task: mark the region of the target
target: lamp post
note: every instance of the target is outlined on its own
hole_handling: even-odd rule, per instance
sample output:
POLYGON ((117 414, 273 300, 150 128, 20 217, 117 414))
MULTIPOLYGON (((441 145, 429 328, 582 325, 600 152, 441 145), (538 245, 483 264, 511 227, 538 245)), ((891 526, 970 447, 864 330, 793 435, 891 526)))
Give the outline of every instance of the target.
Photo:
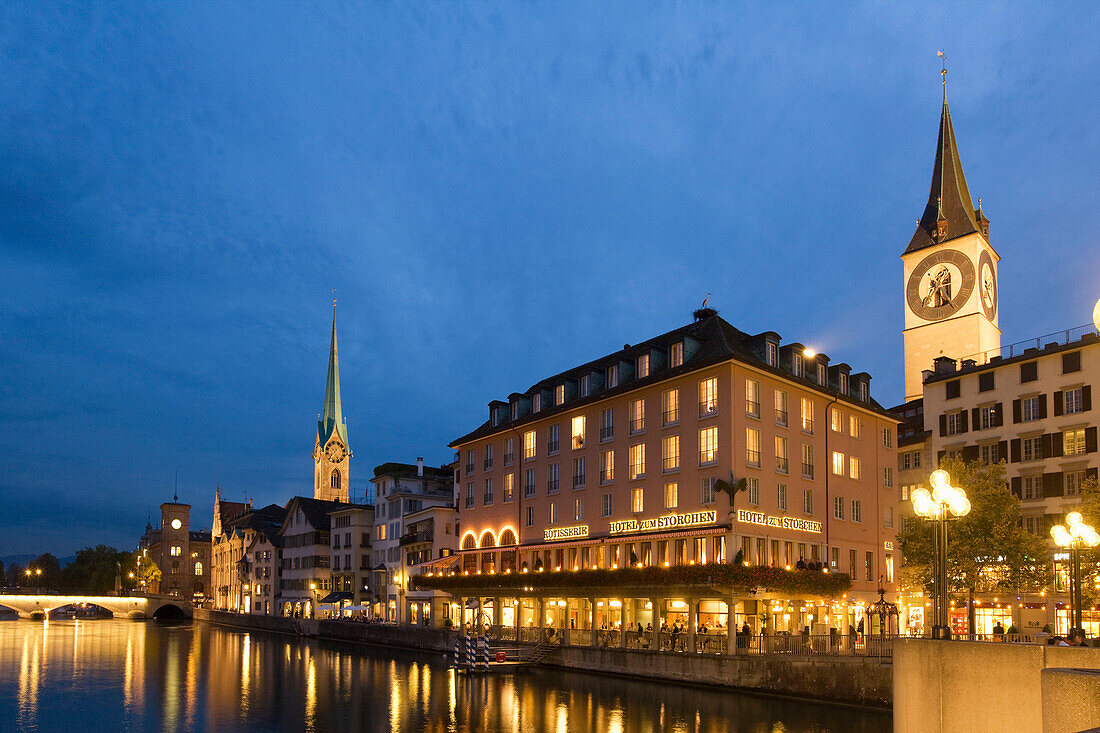
POLYGON ((1073 511, 1066 515, 1067 526, 1059 524, 1052 527, 1050 533, 1056 545, 1069 551, 1071 565, 1070 584, 1070 634, 1083 633, 1080 564, 1079 554, 1081 550, 1092 548, 1100 544, 1100 534, 1091 526, 1083 522, 1081 512, 1073 511))
POLYGON ((949 517, 961 517, 970 513, 971 505, 963 489, 951 486, 949 473, 941 468, 930 474, 929 480, 933 487, 932 493, 922 487, 912 492, 911 497, 915 514, 935 522, 935 538, 934 597, 934 614, 932 630, 932 638, 948 640, 951 636, 948 620, 947 522, 949 517))

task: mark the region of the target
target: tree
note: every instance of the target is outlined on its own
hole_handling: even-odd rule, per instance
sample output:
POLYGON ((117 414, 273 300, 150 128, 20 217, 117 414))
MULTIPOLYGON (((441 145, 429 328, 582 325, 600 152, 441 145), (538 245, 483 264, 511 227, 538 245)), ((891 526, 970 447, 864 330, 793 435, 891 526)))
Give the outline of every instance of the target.
POLYGON ((78 551, 73 561, 65 567, 62 573, 62 587, 68 590, 96 594, 103 594, 113 592, 115 588, 115 577, 121 572, 125 578, 131 567, 130 553, 116 551, 116 548, 100 545, 94 548, 89 547, 78 551))
MULTIPOLYGON (((945 457, 940 466, 951 474, 952 484, 964 489, 971 504, 971 512, 961 519, 949 521, 948 530, 948 573, 952 591, 966 591, 969 597, 968 612, 969 629, 974 630, 974 613, 973 596, 974 592, 1015 591, 1027 587, 1040 587, 1049 580, 1050 552, 1044 538, 1026 532, 1021 524, 1019 499, 1011 493, 1005 481, 1003 464, 985 465, 945 457)), ((934 556, 933 522, 916 517, 906 522, 898 536, 905 563, 905 577, 931 591, 934 556)))
POLYGON ((7 578, 5 570, 3 563, 0 563, 0 587, 4 587, 7 586, 7 578))
MULTIPOLYGON (((1094 606, 1100 601, 1100 547, 1092 550, 1080 553, 1080 575, 1082 594, 1082 600, 1085 606, 1094 606)), ((1100 531, 1100 483, 1096 478, 1090 477, 1082 484, 1079 497, 1081 501, 1076 509, 1082 513, 1083 521, 1100 531)), ((1059 523, 1065 524, 1064 516, 1059 523)))
POLYGON ((26 587, 25 570, 19 563, 11 563, 8 568, 8 576, 13 587, 26 587))
POLYGON ((37 587, 44 588, 57 588, 59 584, 61 575, 61 568, 59 560, 53 555, 49 553, 43 553, 28 565, 36 575, 32 579, 33 584, 37 587), (37 573, 40 569, 41 573, 37 573))

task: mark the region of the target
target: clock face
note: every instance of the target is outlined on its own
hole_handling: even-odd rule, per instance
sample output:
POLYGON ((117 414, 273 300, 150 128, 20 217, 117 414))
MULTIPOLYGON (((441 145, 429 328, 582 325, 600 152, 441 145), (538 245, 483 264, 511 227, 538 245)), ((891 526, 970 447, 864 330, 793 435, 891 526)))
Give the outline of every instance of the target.
POLYGON ((346 454, 343 446, 339 443, 333 442, 328 445, 326 449, 326 454, 331 461, 338 463, 342 461, 346 454))
POLYGON ((983 251, 979 259, 978 276, 978 285, 983 311, 988 320, 992 321, 996 318, 998 303, 998 286, 996 278, 996 272, 990 255, 987 251, 983 251))
POLYGON ((181 520, 177 518, 171 521, 171 528, 178 530, 183 526, 181 520))
POLYGON ((969 258, 956 250, 944 250, 925 257, 912 272, 906 288, 906 298, 908 306, 917 316, 928 321, 944 320, 954 314, 968 301, 975 288, 975 269, 969 258))

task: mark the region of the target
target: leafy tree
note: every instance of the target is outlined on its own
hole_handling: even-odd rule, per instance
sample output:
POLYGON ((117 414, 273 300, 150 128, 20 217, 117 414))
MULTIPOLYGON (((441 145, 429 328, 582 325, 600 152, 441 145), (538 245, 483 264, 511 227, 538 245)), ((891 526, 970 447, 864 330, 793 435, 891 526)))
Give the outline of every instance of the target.
POLYGON ((44 589, 58 587, 61 575, 61 568, 59 560, 53 555, 49 553, 43 553, 28 565, 36 574, 31 580, 34 585, 44 589), (41 569, 41 574, 36 573, 41 569))
MULTIPOLYGON (((1100 581, 1100 548, 1080 553, 1080 576, 1082 591, 1082 601, 1086 607, 1095 605, 1100 602, 1100 589, 1098 585, 1100 581)), ((1090 477, 1082 484, 1080 494, 1080 502, 1077 509, 1083 515, 1083 521, 1100 531, 1100 483, 1094 478, 1090 477)), ((1065 523, 1062 516, 1060 523, 1065 523)))
POLYGON ((62 585, 66 590, 96 594, 112 593, 115 588, 115 580, 121 569, 123 577, 127 577, 130 567, 130 554, 104 545, 99 545, 94 548, 89 547, 78 551, 73 561, 65 567, 62 573, 62 585))
POLYGON ((0 563, 0 587, 4 587, 7 586, 7 578, 5 570, 3 563, 0 563))
MULTIPOLYGON (((1003 464, 985 465, 945 457, 940 466, 951 474, 952 484, 964 489, 971 504, 971 512, 961 519, 949 521, 948 530, 948 572, 951 589, 969 594, 969 629, 974 629, 973 593, 978 592, 1017 591, 1021 588, 1040 587, 1049 580, 1050 552, 1044 538, 1026 532, 1021 525, 1020 500, 1012 494, 1005 482, 1003 464)), ((903 578, 916 585, 923 585, 931 593, 934 556, 934 522, 913 517, 898 535, 905 563, 903 578)))
POLYGON ((24 575, 25 568, 17 563, 11 563, 8 568, 8 576, 13 587, 24 587, 26 584, 25 573, 24 575))
MULTIPOLYGON (((144 589, 150 592, 158 589, 162 576, 161 570, 151 558, 143 558, 137 568, 137 587, 140 588, 144 583, 144 589)), ((134 561, 138 560, 135 555, 134 561)))

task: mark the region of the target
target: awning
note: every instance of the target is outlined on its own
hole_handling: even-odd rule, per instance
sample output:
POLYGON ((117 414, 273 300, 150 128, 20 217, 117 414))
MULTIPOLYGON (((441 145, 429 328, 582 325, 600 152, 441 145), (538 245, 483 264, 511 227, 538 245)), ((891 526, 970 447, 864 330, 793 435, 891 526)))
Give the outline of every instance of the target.
POLYGON ((353 594, 349 592, 333 592, 320 599, 319 603, 326 604, 331 604, 353 599, 353 594))
POLYGON ((432 560, 419 564, 414 567, 418 574, 424 574, 428 572, 437 573, 445 571, 451 568, 458 563, 460 556, 456 554, 432 560))

